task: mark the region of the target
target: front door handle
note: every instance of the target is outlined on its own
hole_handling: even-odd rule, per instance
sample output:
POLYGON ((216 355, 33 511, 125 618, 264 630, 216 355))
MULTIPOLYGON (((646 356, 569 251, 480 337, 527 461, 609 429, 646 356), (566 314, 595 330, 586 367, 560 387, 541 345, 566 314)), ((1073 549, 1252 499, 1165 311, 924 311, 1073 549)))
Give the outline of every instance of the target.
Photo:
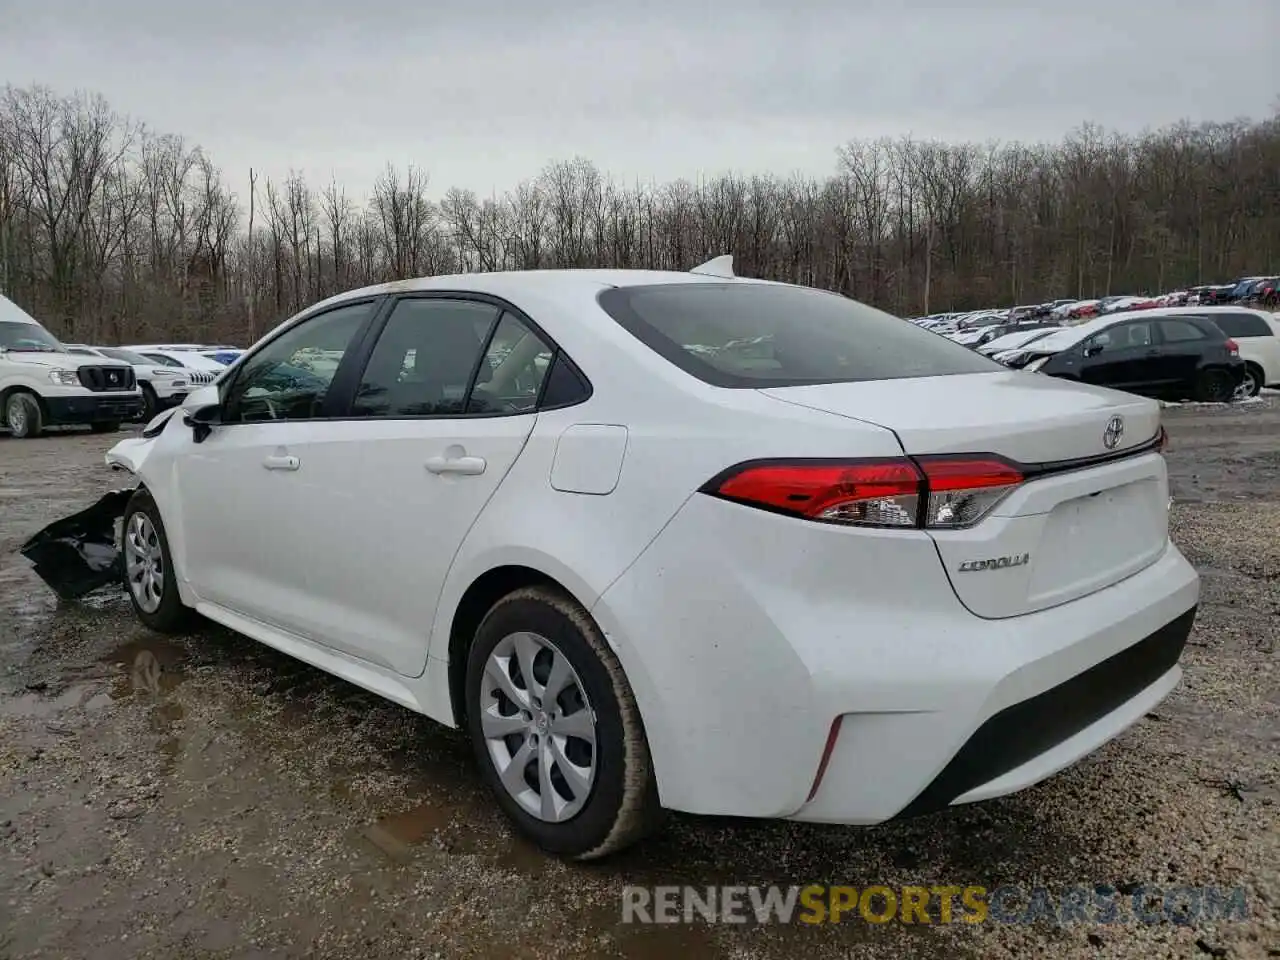
POLYGON ((300 459, 294 456, 278 455, 272 455, 266 457, 263 462, 264 467, 269 470, 297 471, 300 466, 300 459))
POLYGON ((452 457, 436 456, 428 459, 425 464, 428 471, 434 474, 446 474, 479 475, 485 471, 487 464, 483 457, 465 456, 452 457))

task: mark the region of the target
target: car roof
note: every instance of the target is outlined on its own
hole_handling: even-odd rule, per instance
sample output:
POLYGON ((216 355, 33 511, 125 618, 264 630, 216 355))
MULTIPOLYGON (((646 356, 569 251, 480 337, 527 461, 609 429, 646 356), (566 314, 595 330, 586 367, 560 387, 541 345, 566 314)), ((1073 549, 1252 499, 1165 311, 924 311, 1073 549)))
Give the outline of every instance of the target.
POLYGON ((687 283, 742 283, 769 284, 775 282, 741 277, 724 277, 673 271, 613 269, 556 269, 457 274, 404 279, 344 292, 313 306, 329 306, 364 297, 417 292, 450 291, 479 293, 502 297, 518 297, 522 295, 552 295, 595 289, 660 284, 687 283))
POLYGON ((1198 316, 1212 319, 1216 316, 1244 313, 1251 314, 1264 319, 1270 318, 1271 314, 1266 311, 1249 307, 1239 307, 1228 305, 1215 305, 1211 306, 1161 307, 1115 314, 1109 316, 1142 318, 1164 316, 1198 316))

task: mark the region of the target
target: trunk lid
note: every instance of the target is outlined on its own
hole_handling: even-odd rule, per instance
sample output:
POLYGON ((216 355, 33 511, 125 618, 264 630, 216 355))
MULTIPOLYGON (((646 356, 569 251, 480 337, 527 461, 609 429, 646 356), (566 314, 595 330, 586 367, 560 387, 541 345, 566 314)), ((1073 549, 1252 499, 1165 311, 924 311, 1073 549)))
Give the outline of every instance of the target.
POLYGON ((956 594, 975 615, 990 618, 1018 616, 1085 596, 1138 572, 1163 555, 1168 539, 1168 482, 1163 457, 1153 452, 1124 457, 1125 452, 1148 445, 1160 428, 1160 410, 1154 400, 1050 377, 1012 372, 762 389, 771 398, 879 425, 895 432, 906 454, 997 454, 1023 465, 1028 478, 970 529, 930 531, 956 594), (1124 424, 1120 440, 1111 448, 1103 437, 1115 416, 1124 424))

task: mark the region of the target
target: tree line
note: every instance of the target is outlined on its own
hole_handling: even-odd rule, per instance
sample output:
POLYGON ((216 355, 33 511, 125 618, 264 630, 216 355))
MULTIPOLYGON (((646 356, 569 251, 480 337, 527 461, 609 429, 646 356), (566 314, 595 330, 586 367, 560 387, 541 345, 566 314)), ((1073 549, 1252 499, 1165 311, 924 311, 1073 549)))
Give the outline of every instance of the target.
POLYGON ((715 255, 732 252, 738 274, 822 286, 902 315, 1118 293, 1151 293, 1280 269, 1280 111, 1263 120, 1179 125, 1130 137, 1085 124, 1055 144, 951 143, 910 137, 851 141, 835 150, 834 171, 827 178, 729 175, 657 185, 618 183, 585 158, 558 160, 498 198, 450 187, 434 200, 426 168, 405 161, 388 163, 360 203, 338 183, 311 184, 295 172, 276 180, 253 169, 228 175, 205 150, 174 134, 157 133, 121 115, 97 94, 62 95, 38 86, 0 91, 0 290, 68 341, 182 340, 248 342, 300 308, 343 290, 399 278, 456 272, 593 266, 685 270, 715 255))

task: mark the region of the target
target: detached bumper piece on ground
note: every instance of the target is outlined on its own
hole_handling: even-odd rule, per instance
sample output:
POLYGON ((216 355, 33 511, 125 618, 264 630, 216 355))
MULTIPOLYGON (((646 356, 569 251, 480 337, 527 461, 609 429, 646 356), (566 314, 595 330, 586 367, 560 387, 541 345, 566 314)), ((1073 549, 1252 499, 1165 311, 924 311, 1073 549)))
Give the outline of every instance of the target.
POLYGON ((116 535, 116 521, 120 518, 133 491, 123 490, 108 493, 88 508, 49 525, 29 539, 21 548, 21 554, 34 564, 35 571, 61 599, 72 600, 111 583, 119 583, 122 577, 121 556, 116 535))

